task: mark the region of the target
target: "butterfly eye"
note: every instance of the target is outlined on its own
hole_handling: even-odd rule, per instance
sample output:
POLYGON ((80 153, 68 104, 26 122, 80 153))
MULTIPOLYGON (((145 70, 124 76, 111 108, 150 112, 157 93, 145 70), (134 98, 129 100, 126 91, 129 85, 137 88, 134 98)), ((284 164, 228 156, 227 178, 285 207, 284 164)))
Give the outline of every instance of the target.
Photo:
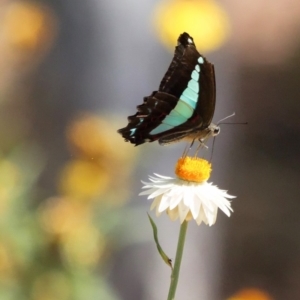
POLYGON ((220 129, 221 128, 217 127, 213 130, 213 135, 215 136, 219 134, 220 133, 220 129))

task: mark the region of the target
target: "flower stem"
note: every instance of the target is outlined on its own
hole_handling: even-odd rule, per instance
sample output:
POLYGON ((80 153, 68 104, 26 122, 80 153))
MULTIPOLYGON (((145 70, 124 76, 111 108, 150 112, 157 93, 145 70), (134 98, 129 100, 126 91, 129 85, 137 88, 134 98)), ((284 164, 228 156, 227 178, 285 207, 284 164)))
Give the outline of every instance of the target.
POLYGON ((184 221, 181 226, 180 229, 179 237, 177 247, 176 256, 174 266, 174 268, 171 275, 171 280, 168 297, 167 300, 174 300, 179 277, 179 274, 182 257, 186 234, 188 222, 184 221))

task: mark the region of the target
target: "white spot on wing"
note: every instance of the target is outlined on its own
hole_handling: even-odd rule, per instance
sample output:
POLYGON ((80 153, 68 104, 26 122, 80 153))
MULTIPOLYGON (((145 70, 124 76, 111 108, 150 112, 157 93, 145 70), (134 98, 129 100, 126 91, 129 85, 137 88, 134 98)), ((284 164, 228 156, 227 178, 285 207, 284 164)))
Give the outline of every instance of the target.
POLYGON ((201 55, 198 59, 198 62, 201 64, 205 63, 204 62, 203 56, 202 58, 201 55))

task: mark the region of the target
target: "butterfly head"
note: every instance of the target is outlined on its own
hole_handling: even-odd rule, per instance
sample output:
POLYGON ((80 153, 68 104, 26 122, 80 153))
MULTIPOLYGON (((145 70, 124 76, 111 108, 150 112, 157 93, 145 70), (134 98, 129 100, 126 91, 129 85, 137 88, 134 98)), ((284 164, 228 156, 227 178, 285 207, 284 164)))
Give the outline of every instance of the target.
POLYGON ((210 131, 211 131, 211 135, 213 136, 217 136, 220 132, 220 128, 219 126, 212 123, 211 123, 209 127, 210 131))

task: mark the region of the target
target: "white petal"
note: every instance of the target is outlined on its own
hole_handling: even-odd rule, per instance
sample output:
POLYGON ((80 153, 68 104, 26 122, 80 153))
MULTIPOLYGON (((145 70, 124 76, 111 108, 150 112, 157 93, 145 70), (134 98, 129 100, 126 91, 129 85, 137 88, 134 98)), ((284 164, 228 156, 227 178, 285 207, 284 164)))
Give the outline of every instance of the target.
POLYGON ((206 217, 207 221, 209 225, 210 226, 214 224, 216 220, 217 211, 218 209, 216 205, 215 208, 213 211, 207 210, 204 209, 204 213, 206 217))
POLYGON ((156 215, 158 218, 161 214, 161 212, 159 212, 158 207, 158 205, 156 211, 156 215))
POLYGON ((193 218, 196 219, 198 217, 200 210, 200 209, 202 202, 198 199, 196 195, 194 193, 193 198, 193 199, 191 203, 190 208, 193 218))
POLYGON ((195 188, 192 186, 185 190, 184 198, 184 203, 190 210, 194 219, 195 219, 198 217, 200 209, 202 203, 201 199, 197 197, 197 194, 195 194, 195 188))
POLYGON ((162 188, 168 187, 170 188, 175 184, 171 182, 156 182, 158 181, 154 182, 153 180, 152 184, 150 181, 150 183, 146 183, 147 185, 147 187, 153 188, 151 187, 162 188))
POLYGON ((139 196, 144 195, 149 195, 157 190, 157 188, 148 188, 148 190, 146 191, 142 191, 144 192, 139 193, 139 196))
POLYGON ((178 206, 178 210, 180 221, 182 224, 184 220, 185 220, 188 213, 189 212, 189 208, 187 206, 186 207, 182 201, 181 201, 178 206))
POLYGON ((229 217, 231 214, 232 209, 231 206, 230 202, 224 198, 223 199, 221 198, 214 198, 216 199, 212 199, 221 210, 229 217))
POLYGON ((199 193, 199 190, 198 193, 196 195, 197 201, 201 202, 202 206, 207 210, 212 211, 214 210, 214 203, 212 203, 207 194, 203 193, 199 193))
POLYGON ((148 199, 151 199, 163 194, 167 193, 170 189, 163 188, 161 189, 156 189, 152 194, 148 196, 148 199))
POLYGON ((162 195, 160 196, 155 198, 152 203, 150 207, 150 211, 151 210, 158 206, 161 200, 162 195))
POLYGON ((171 197, 167 194, 163 194, 159 205, 159 212, 161 212, 167 209, 169 206, 171 199, 171 197))
POLYGON ((161 175, 156 173, 154 173, 155 176, 165 179, 174 179, 174 178, 166 176, 161 175))
POLYGON ((190 207, 190 205, 193 200, 193 194, 192 187, 185 187, 183 190, 184 195, 183 196, 183 201, 186 206, 190 207))
POLYGON ((230 211, 232 211, 231 205, 229 201, 221 195, 223 194, 218 192, 220 191, 219 189, 214 186, 212 186, 208 189, 210 190, 209 193, 211 195, 210 197, 210 201, 216 205, 228 216, 230 216, 230 211))
POLYGON ((167 212, 168 215, 172 221, 173 221, 177 220, 179 216, 178 211, 178 207, 175 207, 177 208, 170 210, 172 209, 168 209, 167 212))
POLYGON ((181 200, 182 202, 182 194, 178 193, 180 194, 175 194, 171 200, 170 202, 170 206, 169 206, 172 211, 177 205, 178 205, 181 200))
POLYGON ((195 219, 198 225, 200 225, 202 221, 206 224, 207 224, 206 217, 203 212, 203 210, 201 206, 198 217, 195 219))
MULTIPOLYGON (((160 216, 161 212, 159 210, 159 206, 162 196, 157 197, 154 201, 155 201, 156 208, 156 216, 160 216)), ((153 206, 154 209, 155 205, 154 207, 153 204, 154 204, 153 202, 151 207, 153 206)))

